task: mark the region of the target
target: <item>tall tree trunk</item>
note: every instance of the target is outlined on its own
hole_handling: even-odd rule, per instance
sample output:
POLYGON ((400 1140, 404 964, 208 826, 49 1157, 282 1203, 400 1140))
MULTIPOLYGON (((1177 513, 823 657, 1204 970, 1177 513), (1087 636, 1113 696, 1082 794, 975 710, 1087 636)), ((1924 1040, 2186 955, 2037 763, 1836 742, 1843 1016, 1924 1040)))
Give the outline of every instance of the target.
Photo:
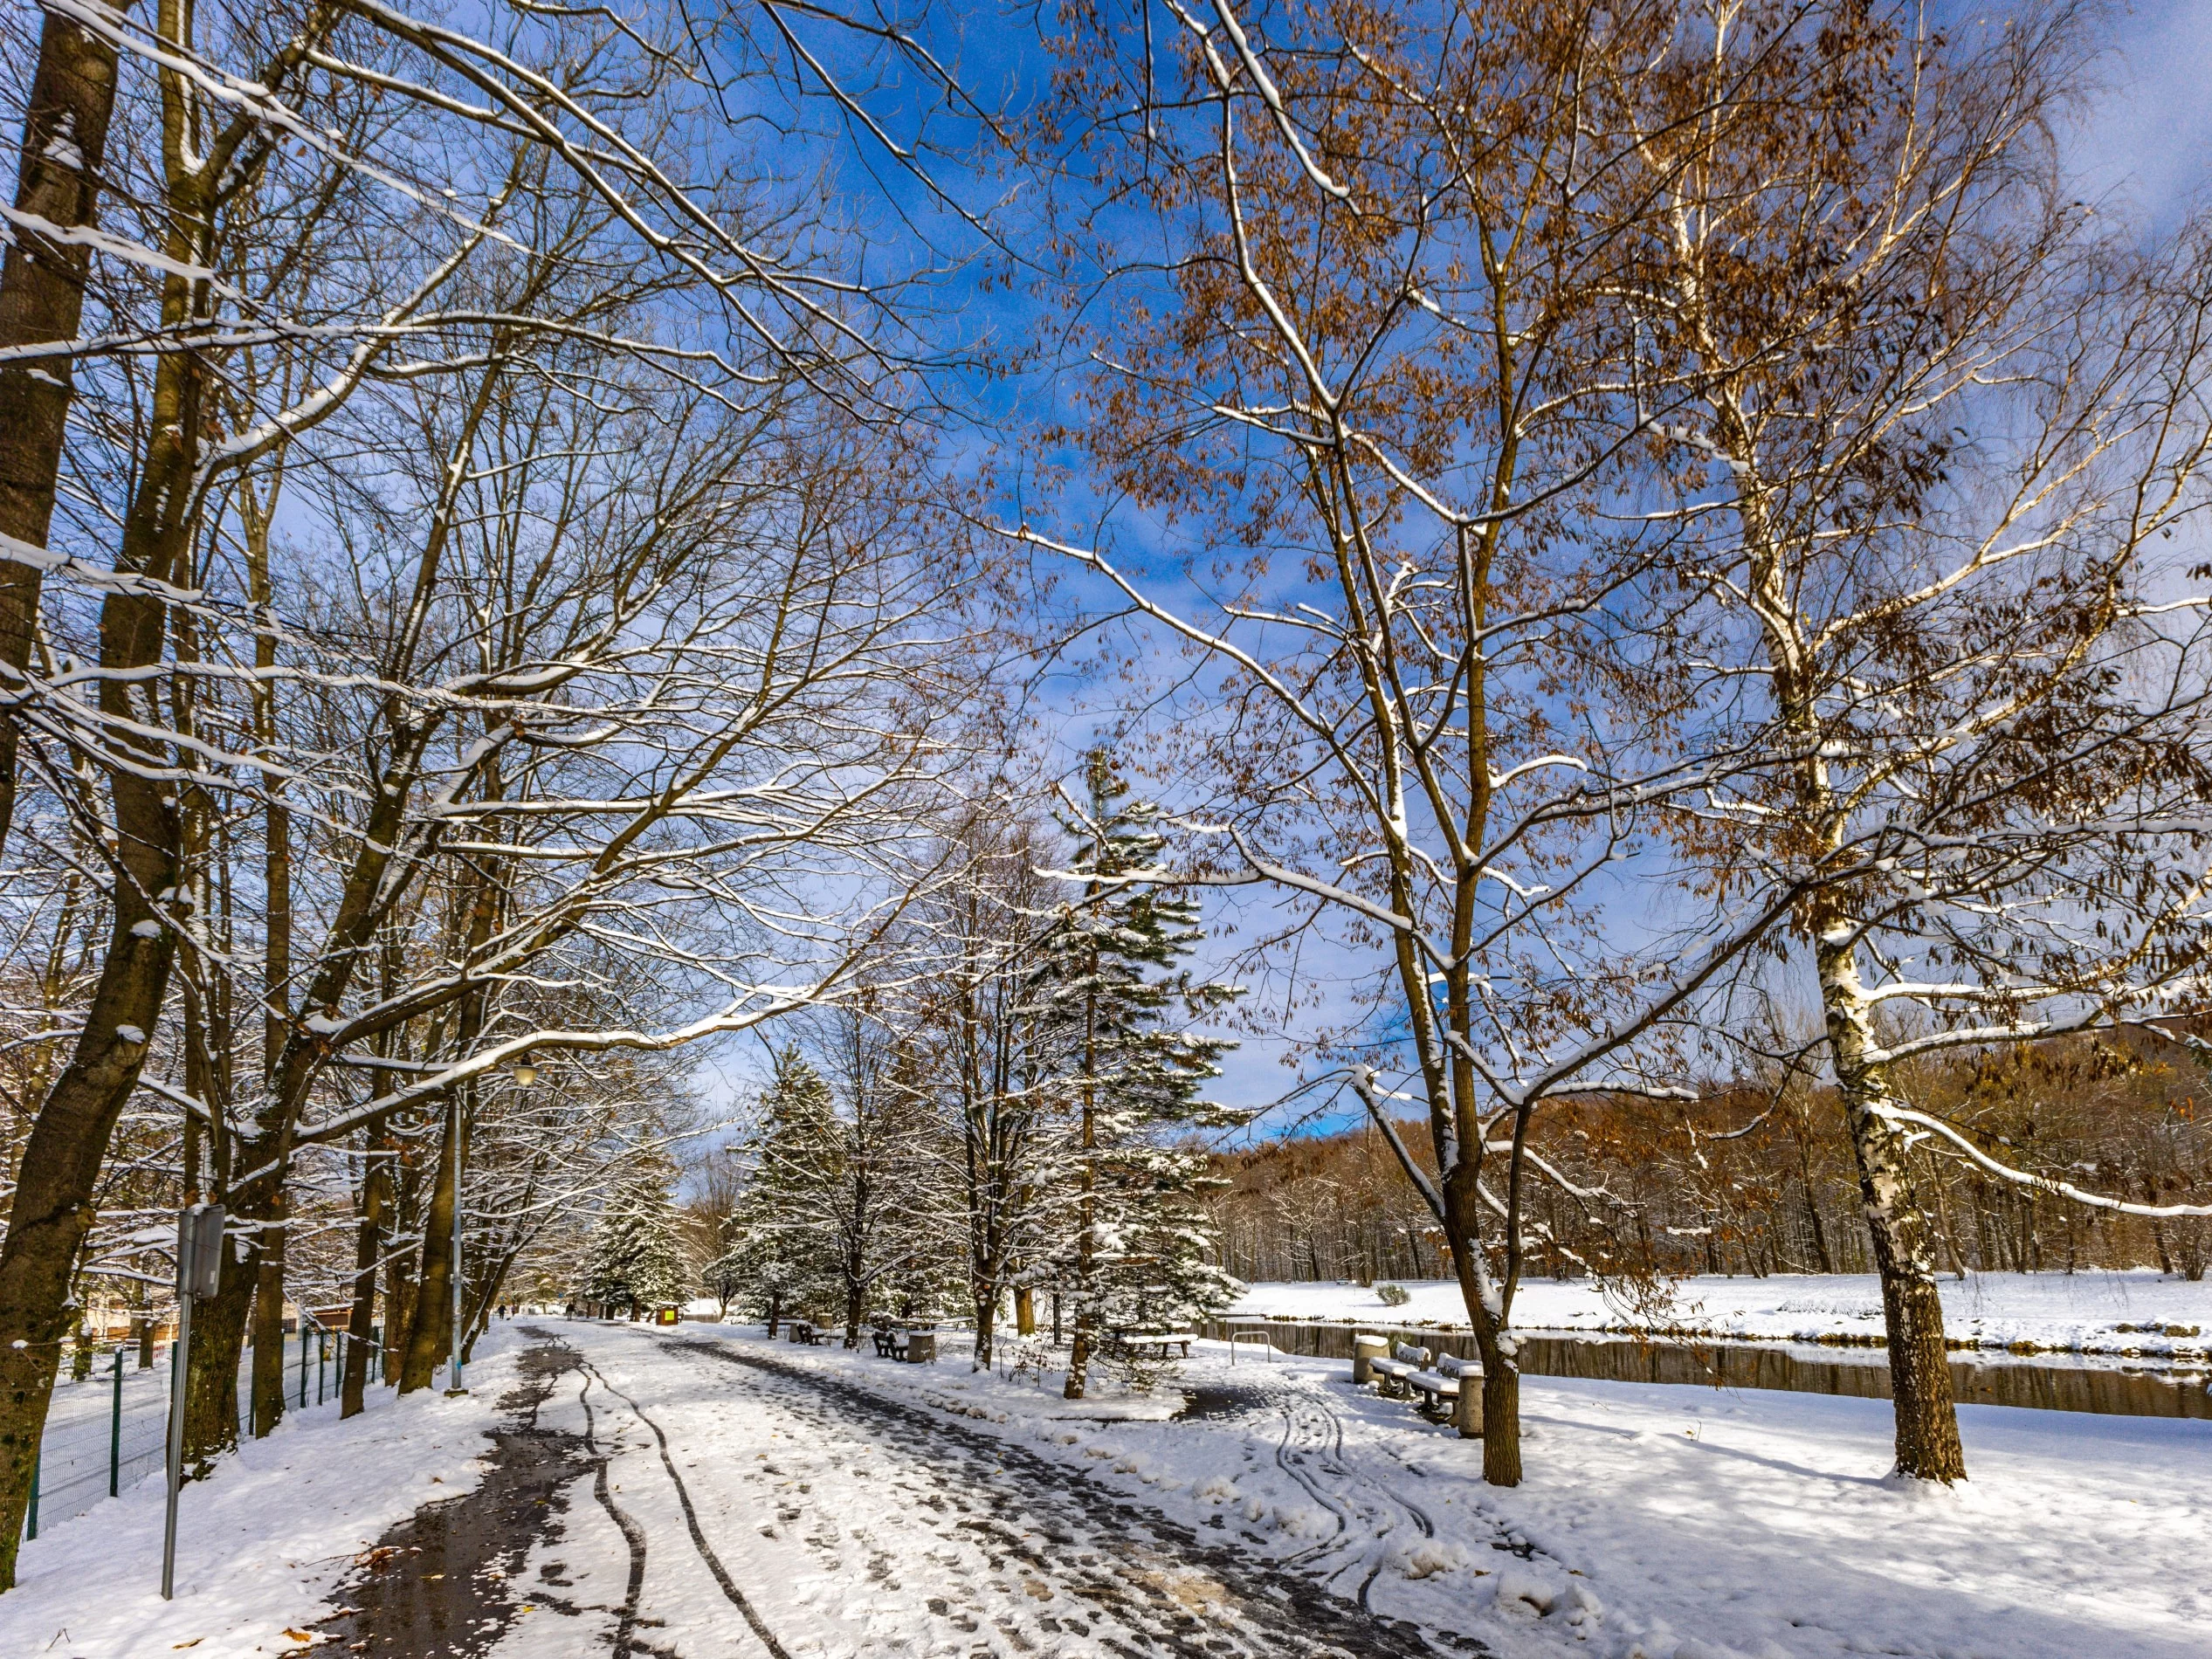
POLYGON ((1443 1185, 1445 1230, 1453 1265, 1471 1318, 1482 1367, 1482 1411, 1485 1481, 1493 1485, 1517 1486, 1524 1477, 1520 1451, 1517 1344, 1506 1331, 1486 1289, 1492 1282, 1483 1256, 1477 1166, 1462 1159, 1449 1172, 1443 1185))
MULTIPOLYGON (((1096 1148, 1095 1078, 1097 1065, 1096 995, 1086 994, 1080 1131, 1083 1153, 1075 1269, 1073 1332, 1069 1368, 1064 1386, 1064 1398, 1078 1401, 1085 1397, 1088 1371, 1095 1345, 1095 1314, 1092 1294, 1095 1267, 1096 1182, 1096 1148)), ((1094 953, 1089 967, 1091 978, 1095 981, 1097 965, 1094 953)))
MULTIPOLYGON (((125 754, 109 773, 115 833, 111 932, 107 952, 71 1061, 42 1102, 29 1137, 0 1254, 0 1590, 13 1587, 16 1556, 61 1340, 66 1332, 69 1273, 94 1218, 93 1194, 116 1123, 137 1082, 169 987, 180 918, 155 911, 155 901, 172 907, 180 887, 178 808, 170 787, 145 774, 165 765, 163 756, 122 735, 121 723, 160 726, 159 712, 143 707, 127 674, 162 661, 167 609, 160 599, 134 591, 111 593, 101 605, 100 709, 114 722, 107 741, 125 754)), ((181 496, 189 476, 189 444, 177 435, 197 423, 197 379, 170 357, 157 368, 152 463, 127 520, 118 568, 174 580, 183 533, 181 496)))
MULTIPOLYGON (((253 1307, 251 1389, 251 1431, 255 1439, 267 1436, 281 1419, 286 1407, 284 1336, 282 1312, 285 1298, 286 1231, 279 1218, 262 1227, 253 1307)), ((303 1304, 300 1311, 300 1326, 304 1330, 307 1313, 303 1304)))
POLYGON ((365 1394, 373 1353, 377 1265, 381 1253, 389 1177, 387 1157, 381 1135, 372 1132, 369 1139, 369 1156, 362 1183, 348 1328, 349 1337, 341 1385, 341 1419, 359 1414, 365 1408, 365 1394))
MULTIPOLYGON (((394 1246, 385 1268, 384 1326, 384 1382, 396 1387, 411 1327, 422 1254, 419 1242, 394 1246), (392 1364, 395 1357, 402 1362, 401 1367, 392 1364)), ((396 1238, 416 1234, 421 1223, 419 1138, 403 1135, 390 1174, 390 1232, 396 1238)))
POLYGON ((1866 1058, 1873 1045, 1865 998, 1857 993, 1857 979, 1850 947, 1823 943, 1816 948, 1829 1035, 1858 1172, 1862 1207, 1882 1288, 1892 1389, 1897 1473, 1920 1479, 1952 1483, 1967 1477, 1944 1332, 1943 1313, 1929 1242, 1932 1228, 1912 1186, 1908 1138, 1877 1109, 1893 1102, 1883 1066, 1866 1058))
MULTIPOLYGON (((52 11, 45 15, 19 151, 16 206, 24 217, 68 231, 92 227, 119 74, 114 46, 52 11)), ((34 360, 15 359, 0 367, 0 534, 38 548, 47 545, 72 386, 72 357, 61 353, 34 360)), ((18 219, 0 269, 0 350, 69 341, 79 334, 92 249, 82 241, 51 238, 18 219)), ((0 557, 0 697, 13 696, 23 688, 37 633, 43 573, 34 565, 0 557)), ((4 851, 15 804, 18 727, 12 718, 0 718, 0 851, 4 851)))
POLYGON ((431 1386, 437 1366, 446 1358, 451 1340, 451 1230, 454 1214, 458 1108, 458 1100, 449 1106, 431 1198, 425 1218, 420 1259, 421 1268, 404 1353, 399 1389, 403 1394, 431 1386))
MULTIPOLYGON (((182 826, 176 785, 163 779, 164 747, 137 734, 163 726, 158 685, 141 683, 141 671, 162 663, 169 612, 155 591, 111 589, 101 604, 99 626, 100 744, 115 760, 107 769, 113 820, 110 941, 71 1061, 40 1105, 26 1148, 0 1256, 0 1591, 13 1587, 16 1557, 66 1316, 68 1274, 93 1219, 92 1195, 116 1122, 135 1085, 168 990, 183 907, 182 826)), ((122 524, 114 568, 182 587, 190 585, 192 485, 202 428, 204 367, 196 351, 166 352, 155 363, 140 477, 122 524)), ((205 171, 179 171, 190 144, 186 97, 172 73, 162 81, 168 253, 177 264, 162 279, 162 319, 165 330, 181 327, 203 309, 204 286, 178 272, 203 263, 210 216, 205 171)))
POLYGON ((184 1451, 187 1471, 196 1477, 207 1472, 216 1456, 236 1449, 239 1434, 238 1371, 239 1355, 258 1276, 258 1249, 248 1245, 242 1259, 236 1240, 225 1244, 217 1297, 195 1303, 186 1382, 184 1451))

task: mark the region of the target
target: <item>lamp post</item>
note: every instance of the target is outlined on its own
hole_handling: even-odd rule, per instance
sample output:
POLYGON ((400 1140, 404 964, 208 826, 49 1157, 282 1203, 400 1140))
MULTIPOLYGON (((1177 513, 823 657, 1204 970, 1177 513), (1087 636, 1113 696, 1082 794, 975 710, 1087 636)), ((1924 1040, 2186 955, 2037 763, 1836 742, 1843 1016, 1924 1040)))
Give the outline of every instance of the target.
MULTIPOLYGON (((465 1118, 462 1111, 462 1093, 457 1090, 451 1097, 451 1121, 448 1128, 453 1152, 452 1230, 451 1243, 451 1318, 448 1397, 465 1394, 463 1350, 465 1318, 465 1279, 462 1271, 462 1179, 464 1168, 465 1118)), ((527 1088, 535 1082, 540 1071, 527 1052, 513 1061, 509 1071, 517 1085, 527 1088)))

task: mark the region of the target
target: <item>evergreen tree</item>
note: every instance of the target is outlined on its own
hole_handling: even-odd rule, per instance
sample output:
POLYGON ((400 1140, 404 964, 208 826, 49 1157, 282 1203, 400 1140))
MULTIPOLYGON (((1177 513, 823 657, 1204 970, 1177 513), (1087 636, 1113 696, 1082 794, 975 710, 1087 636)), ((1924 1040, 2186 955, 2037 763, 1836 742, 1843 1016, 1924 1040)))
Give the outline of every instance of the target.
POLYGON ((1074 867, 1085 890, 1053 939, 1044 971, 1059 1020, 1068 1034, 1077 1149, 1076 1229, 1071 1249, 1075 1319, 1066 1397, 1083 1397, 1090 1361, 1105 1331, 1119 1326, 1184 1324, 1220 1308, 1237 1294, 1236 1282, 1213 1263, 1214 1230, 1202 1195, 1215 1182, 1190 1138, 1199 1130, 1239 1124, 1248 1116, 1203 1098, 1229 1043, 1193 1034, 1188 1024, 1237 995, 1225 984, 1195 984, 1175 967, 1201 938, 1196 905, 1156 884, 1161 836, 1154 804, 1132 801, 1103 749, 1087 757, 1088 809, 1074 867))
POLYGON ((837 1230, 824 1222, 829 1194, 844 1180, 844 1142, 830 1086, 794 1044, 777 1054, 774 1075, 760 1097, 754 1127, 742 1149, 751 1171, 745 1191, 733 1212, 728 1247, 715 1265, 734 1286, 747 1311, 775 1329, 788 1314, 826 1298, 839 1273, 837 1230))
POLYGON ((626 1308, 631 1316, 681 1300, 690 1277, 679 1237, 679 1219, 669 1192, 668 1169, 657 1158, 618 1179, 603 1209, 587 1260, 582 1291, 591 1301, 626 1308))

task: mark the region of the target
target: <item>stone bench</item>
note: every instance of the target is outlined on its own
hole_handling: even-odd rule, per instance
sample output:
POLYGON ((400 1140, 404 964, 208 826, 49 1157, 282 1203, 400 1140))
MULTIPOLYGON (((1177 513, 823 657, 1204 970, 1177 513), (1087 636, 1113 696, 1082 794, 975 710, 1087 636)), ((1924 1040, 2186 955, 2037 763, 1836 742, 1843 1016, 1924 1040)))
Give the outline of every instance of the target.
POLYGON ((1371 1374, 1380 1380, 1381 1392, 1391 1397, 1405 1397, 1410 1380, 1430 1367, 1432 1358, 1430 1349, 1402 1343, 1394 1344, 1388 1357, 1372 1359, 1368 1362, 1371 1374))

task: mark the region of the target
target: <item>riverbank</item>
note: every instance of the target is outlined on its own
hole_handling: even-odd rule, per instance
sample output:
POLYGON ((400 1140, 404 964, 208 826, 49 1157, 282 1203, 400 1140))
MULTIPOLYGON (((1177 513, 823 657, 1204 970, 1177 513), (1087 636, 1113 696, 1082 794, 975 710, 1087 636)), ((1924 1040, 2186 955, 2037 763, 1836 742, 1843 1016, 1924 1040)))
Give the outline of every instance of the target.
MULTIPOLYGON (((1954 1348, 2204 1361, 2212 1349, 2212 1281, 2189 1282, 2147 1270, 2092 1270, 2071 1274, 1980 1274, 1940 1281, 1948 1339, 1954 1348)), ((1520 1329, 1878 1346, 1885 1335, 1878 1284, 1872 1275, 1779 1275, 1763 1278, 1694 1277, 1678 1281, 1664 1304, 1640 1309, 1586 1281, 1526 1280, 1516 1296, 1513 1322, 1520 1329)), ((1373 1287, 1347 1283, 1256 1283, 1230 1311, 1230 1318, 1390 1323, 1462 1329, 1468 1323, 1457 1284, 1451 1281, 1408 1282, 1404 1305, 1386 1304, 1373 1287)))

